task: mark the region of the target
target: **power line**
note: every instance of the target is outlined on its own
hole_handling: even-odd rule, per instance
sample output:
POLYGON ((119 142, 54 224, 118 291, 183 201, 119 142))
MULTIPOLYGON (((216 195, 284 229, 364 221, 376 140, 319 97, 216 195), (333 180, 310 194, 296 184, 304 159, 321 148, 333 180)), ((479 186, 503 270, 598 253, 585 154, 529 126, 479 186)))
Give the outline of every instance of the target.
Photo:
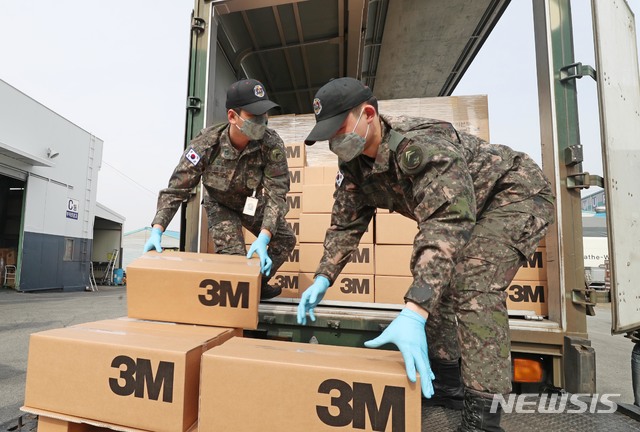
POLYGON ((141 184, 110 164, 103 159, 102 162, 127 179, 133 183, 140 188, 151 194, 155 197, 157 197, 158 193, 151 190, 141 184))

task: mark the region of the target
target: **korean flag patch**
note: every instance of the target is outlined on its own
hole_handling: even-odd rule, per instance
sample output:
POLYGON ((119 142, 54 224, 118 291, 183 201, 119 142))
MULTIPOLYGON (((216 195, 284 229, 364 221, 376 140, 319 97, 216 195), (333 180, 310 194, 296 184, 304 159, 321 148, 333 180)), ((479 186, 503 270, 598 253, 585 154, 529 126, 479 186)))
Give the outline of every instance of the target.
POLYGON ((194 166, 197 165, 200 160, 200 156, 191 148, 187 154, 185 155, 186 159, 194 165, 194 166))

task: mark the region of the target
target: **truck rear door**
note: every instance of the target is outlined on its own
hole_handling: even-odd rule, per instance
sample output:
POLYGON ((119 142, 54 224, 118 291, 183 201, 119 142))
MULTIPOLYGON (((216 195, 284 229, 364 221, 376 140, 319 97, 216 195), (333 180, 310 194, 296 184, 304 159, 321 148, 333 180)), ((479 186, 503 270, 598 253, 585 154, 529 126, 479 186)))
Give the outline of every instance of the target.
POLYGON ((596 62, 602 141, 602 151, 609 245, 611 298, 612 304, 612 334, 625 333, 640 328, 640 182, 638 176, 640 172, 640 86, 636 33, 634 16, 625 0, 602 1, 592 0, 596 62))

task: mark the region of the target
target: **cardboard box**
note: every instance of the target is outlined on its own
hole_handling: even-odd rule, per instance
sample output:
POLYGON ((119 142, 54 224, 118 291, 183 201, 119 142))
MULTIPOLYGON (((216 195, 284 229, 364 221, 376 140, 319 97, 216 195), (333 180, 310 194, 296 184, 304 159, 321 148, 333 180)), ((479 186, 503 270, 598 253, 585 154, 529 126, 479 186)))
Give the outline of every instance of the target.
POLYGON ((376 244, 396 244, 413 245, 415 237, 418 233, 418 229, 417 222, 402 215, 397 213, 380 213, 376 215, 375 234, 375 240, 376 244))
MULTIPOLYGON (((315 214, 309 213, 301 213, 299 221, 300 225, 299 226, 299 241, 302 243, 323 243, 325 238, 326 232, 331 224, 331 214, 327 213, 319 213, 315 214)), ((374 243, 373 238, 374 227, 373 217, 367 229, 367 230, 360 239, 360 243, 366 244, 370 244, 374 243)))
MULTIPOLYGON (((324 300, 373 303, 375 290, 374 275, 340 274, 335 281, 332 287, 329 288, 323 299, 324 300)), ((314 282, 314 273, 300 273, 299 279, 300 287, 300 296, 314 282)))
POLYGON ((277 431, 317 431, 342 430, 384 431, 419 431, 421 426, 421 402, 419 382, 411 383, 407 378, 401 354, 395 351, 239 338, 203 354, 202 367, 199 430, 203 432, 272 430, 277 431), (283 395, 292 403, 283 403, 283 395))
POLYGON ((200 362, 203 352, 241 334, 239 330, 234 329, 119 319, 100 321, 35 333, 30 336, 24 411, 43 410, 149 431, 167 432, 186 431, 197 421, 198 409, 200 362))
POLYGON ((309 166, 305 167, 304 180, 304 185, 335 185, 338 169, 337 165, 330 165, 326 166, 309 166))
POLYGON ((303 201, 302 213, 331 213, 332 211, 334 202, 333 195, 335 191, 335 184, 313 185, 305 184, 303 187, 302 195, 308 198, 303 201))
POLYGON ((289 192, 298 192, 298 193, 302 192, 303 181, 305 168, 301 167, 289 167, 290 187, 289 192))
POLYGON ((377 303, 405 305, 404 296, 413 282, 413 277, 399 276, 381 276, 375 275, 375 291, 374 302, 377 303))
POLYGON ((284 272, 291 272, 298 273, 300 269, 300 253, 299 246, 296 246, 287 257, 287 259, 281 266, 278 270, 284 272))
MULTIPOLYGON (((294 233, 296 237, 296 244, 298 243, 299 231, 299 219, 286 219, 287 223, 294 233)), ((244 240, 246 245, 250 245, 258 238, 254 235, 244 227, 242 229, 244 240)))
POLYGON ((106 427, 100 427, 91 425, 86 423, 78 422, 78 423, 67 421, 45 416, 39 416, 37 424, 37 432, 108 432, 113 431, 106 427))
POLYGON ((524 280, 547 281, 547 269, 546 247, 538 247, 534 253, 523 266, 519 268, 515 276, 514 280, 524 280))
POLYGON ((513 280, 507 291, 507 309, 510 311, 529 311, 533 312, 537 315, 544 316, 548 316, 548 281, 525 281, 513 280))
POLYGON ((127 294, 128 316, 141 319, 253 329, 257 328, 261 280, 259 259, 255 256, 251 259, 242 256, 165 251, 160 253, 151 250, 127 266, 127 294))
POLYGON ((458 96, 380 100, 379 109, 381 113, 392 115, 402 114, 403 115, 436 119, 444 120, 452 123, 457 130, 475 135, 489 142, 488 111, 487 95, 470 95, 468 96, 458 96))
POLYGON ((410 266, 410 262, 413 249, 413 245, 375 245, 374 257, 375 263, 375 271, 376 275, 393 276, 412 276, 410 266))
POLYGON ((287 194, 286 199, 288 210, 286 214, 286 219, 298 219, 302 211, 302 193, 291 193, 291 192, 287 194))
POLYGON ((294 143, 285 143, 285 150, 287 159, 288 167, 291 168, 295 168, 304 167, 306 164, 306 147, 304 142, 296 142, 294 143))
MULTIPOLYGON (((140 429, 96 421, 73 416, 50 412, 45 410, 32 409, 30 412, 39 416, 38 417, 37 432, 113 432, 114 430, 128 432, 149 432, 140 429)), ((186 432, 198 432, 197 422, 186 432)))
POLYGON ((294 219, 286 219, 286 221, 296 237, 296 243, 299 243, 300 227, 299 217, 294 219))
MULTIPOLYGON (((374 244, 360 244, 348 262, 342 271, 343 274, 374 274, 374 244)), ((321 243, 300 243, 300 253, 299 272, 315 272, 324 252, 324 245, 321 243)))
POLYGON ((270 279, 269 283, 273 286, 282 288, 282 293, 277 297, 282 298, 300 298, 299 281, 299 272, 283 272, 279 271, 270 279))

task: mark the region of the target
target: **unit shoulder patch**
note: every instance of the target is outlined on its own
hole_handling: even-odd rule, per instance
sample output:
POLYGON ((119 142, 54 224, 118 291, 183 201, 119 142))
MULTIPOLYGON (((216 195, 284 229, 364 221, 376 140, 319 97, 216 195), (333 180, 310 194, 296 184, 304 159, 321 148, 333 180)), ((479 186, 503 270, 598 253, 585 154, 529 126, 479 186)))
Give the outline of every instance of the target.
POLYGON ((427 163, 427 159, 421 146, 413 144, 408 145, 400 155, 400 161, 399 161, 401 170, 406 174, 411 175, 419 173, 424 169, 427 163))
POLYGON ((269 159, 273 162, 277 163, 281 162, 285 159, 285 155, 284 151, 280 148, 279 147, 275 147, 269 151, 269 159))

